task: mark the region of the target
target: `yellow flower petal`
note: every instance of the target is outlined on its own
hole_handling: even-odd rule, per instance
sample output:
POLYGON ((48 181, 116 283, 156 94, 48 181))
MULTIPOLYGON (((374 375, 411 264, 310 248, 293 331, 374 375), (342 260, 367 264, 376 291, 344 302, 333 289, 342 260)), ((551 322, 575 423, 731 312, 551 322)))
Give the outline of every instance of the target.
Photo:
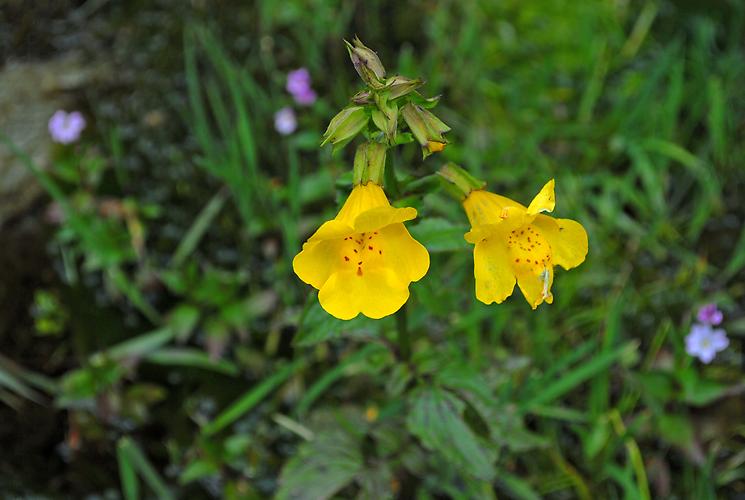
POLYGON ((360 213, 354 220, 354 226, 355 232, 362 233, 374 231, 392 224, 401 223, 416 218, 417 214, 417 210, 411 207, 399 208, 395 208, 389 205, 373 208, 360 213))
POLYGON ((475 244, 483 239, 499 234, 504 239, 508 238, 508 233, 527 224, 531 221, 532 217, 527 216, 524 208, 512 207, 506 207, 501 210, 499 216, 495 219, 499 222, 487 224, 474 225, 471 230, 464 235, 464 238, 467 242, 475 244))
POLYGON ((373 182, 368 182, 367 184, 355 186, 337 215, 335 219, 346 223, 352 227, 358 215, 366 211, 379 207, 390 207, 390 204, 381 186, 378 185, 373 182))
POLYGON ((471 230, 464 234, 464 239, 469 243, 475 244, 485 239, 498 232, 499 224, 485 224, 473 227, 471 230))
POLYGON ((385 250, 382 254, 386 266, 393 270, 400 278, 409 282, 421 279, 429 269, 430 259, 426 248, 413 238, 402 223, 391 225, 380 230, 380 234, 385 250))
POLYGON ((311 285, 317 289, 320 289, 339 266, 336 256, 340 255, 344 240, 324 240, 305 243, 301 252, 297 254, 293 260, 293 269, 296 274, 302 281, 311 285))
POLYGON ((551 246, 553 255, 553 264, 560 265, 567 270, 577 266, 583 262, 588 252, 588 237, 586 231, 580 223, 569 219, 555 219, 551 217, 543 215, 538 215, 533 223, 537 227, 548 241, 551 246))
POLYGON ((534 215, 543 212, 552 212, 555 206, 554 179, 550 179, 544 186, 531 202, 527 210, 528 215, 534 215))
POLYGON ((326 282, 321 289, 318 296, 321 306, 330 314, 339 319, 347 320, 355 317, 360 313, 372 319, 378 319, 396 312, 405 303, 409 296, 407 284, 398 279, 395 273, 388 269, 378 269, 370 271, 366 271, 361 274, 351 271, 345 271, 334 273, 326 282))
POLYGON ((554 275, 552 267, 548 267, 537 274, 531 270, 525 270, 517 273, 517 282, 525 298, 532 308, 535 309, 544 301, 550 305, 553 301, 553 296, 551 291, 554 275))
POLYGON ((308 242, 313 242, 343 238, 354 233, 353 228, 345 222, 334 219, 322 224, 319 228, 308 240, 308 242))
POLYGON ((472 226, 498 223, 504 214, 505 209, 514 214, 526 211, 524 206, 508 198, 483 190, 475 190, 470 192, 462 204, 472 226))
POLYGON ((474 251, 474 269, 476 296, 478 300, 486 304, 494 302, 499 304, 512 294, 516 280, 512 268, 509 263, 509 257, 507 249, 503 241, 498 238, 477 241, 474 251))

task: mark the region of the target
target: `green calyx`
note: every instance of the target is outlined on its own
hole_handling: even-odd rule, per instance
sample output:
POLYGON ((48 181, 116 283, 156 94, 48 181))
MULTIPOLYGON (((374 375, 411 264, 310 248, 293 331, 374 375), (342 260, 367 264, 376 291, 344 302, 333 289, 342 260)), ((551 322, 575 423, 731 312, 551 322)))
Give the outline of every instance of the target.
POLYGON ((353 185, 365 184, 368 182, 373 182, 379 185, 383 185, 383 178, 385 170, 386 155, 387 147, 383 144, 376 142, 365 142, 358 147, 354 157, 353 180, 353 185))
POLYGON ((401 108, 401 113, 409 128, 419 144, 422 148, 424 158, 435 152, 442 151, 447 143, 444 134, 450 131, 450 127, 437 118, 433 113, 423 107, 413 103, 409 102, 401 108))
POLYGON ((330 142, 335 148, 342 147, 350 141, 367 126, 369 119, 369 115, 364 106, 349 106, 337 114, 331 121, 323 136, 322 147, 330 142))
POLYGON ((437 173, 445 182, 443 184, 446 190, 454 197, 460 201, 464 200, 472 190, 484 189, 486 182, 476 178, 459 166, 451 162, 442 167, 437 173))
POLYGON ((337 149, 343 146, 360 133, 364 133, 367 138, 392 146, 415 141, 419 142, 425 157, 434 152, 442 151, 447 142, 442 135, 451 129, 428 110, 437 104, 438 98, 425 98, 416 90, 425 83, 420 79, 413 79, 400 75, 386 76, 385 69, 374 51, 363 44, 356 36, 352 42, 345 41, 350 58, 357 72, 367 86, 351 97, 351 104, 333 118, 324 136, 322 146, 330 142, 337 149), (401 128, 408 128, 411 133, 402 133, 401 128), (405 119, 401 119, 404 109, 408 110, 405 119))
POLYGON ((361 42, 358 37, 355 37, 352 44, 345 40, 345 42, 350 58, 358 74, 363 80, 367 84, 373 88, 379 88, 383 86, 385 75, 385 69, 376 53, 361 42))

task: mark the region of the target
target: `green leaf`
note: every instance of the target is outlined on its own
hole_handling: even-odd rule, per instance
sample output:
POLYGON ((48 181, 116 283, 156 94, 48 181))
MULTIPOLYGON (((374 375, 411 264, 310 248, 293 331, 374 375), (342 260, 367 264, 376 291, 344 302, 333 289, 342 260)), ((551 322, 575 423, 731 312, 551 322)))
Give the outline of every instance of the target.
POLYGON ((42 403, 38 393, 26 385, 12 374, 0 367, 0 388, 4 387, 14 392, 19 395, 24 397, 37 403, 42 403))
POLYGON ((213 475, 218 474, 220 470, 218 466, 212 462, 204 461, 206 460, 197 459, 186 466, 179 478, 179 482, 183 485, 202 478, 213 475))
POLYGON ((694 437, 694 433, 692 425, 690 421, 686 416, 677 414, 663 414, 658 417, 657 422, 657 426, 660 434, 667 442, 678 445, 685 448, 689 448, 693 443, 694 437))
POLYGON ((524 480, 501 469, 498 473, 498 481, 502 487, 508 491, 512 497, 522 500, 540 500, 541 496, 524 480))
POLYGON ((350 483, 364 467, 359 444, 359 438, 343 430, 343 425, 337 429, 330 429, 321 433, 317 433, 315 439, 301 446, 296 454, 283 468, 280 478, 280 487, 276 495, 276 500, 321 500, 329 498, 350 483))
POLYGON ((215 434, 241 417, 249 411, 273 390, 295 373, 305 366, 305 359, 299 359, 281 368, 271 376, 262 381, 247 392, 221 413, 211 422, 204 427, 202 431, 206 436, 215 434))
POLYGON ((175 268, 180 267, 186 258, 194 251, 204 235, 211 225, 215 218, 219 213, 228 197, 228 193, 225 189, 218 191, 197 216, 192 225, 186 233, 179 244, 171 260, 170 265, 175 268))
POLYGON ((324 311, 315 300, 309 307, 307 312, 298 325, 298 331, 293 341, 294 345, 300 347, 310 346, 336 338, 345 337, 359 338, 360 339, 372 336, 378 329, 390 323, 390 318, 379 320, 371 320, 362 316, 347 321, 337 319, 324 311))
POLYGON ((728 263, 723 273, 726 278, 730 279, 736 275, 745 265, 745 227, 743 227, 731 255, 728 263))
POLYGON ((520 402, 519 406, 522 411, 529 412, 535 407, 548 404, 569 392, 584 382, 603 372, 622 357, 630 355, 638 349, 638 342, 630 342, 612 350, 609 350, 591 358, 565 373, 555 380, 545 379, 542 383, 542 389, 527 399, 520 402))
POLYGON ((307 412, 315 400, 335 382, 341 378, 348 375, 365 362, 366 358, 372 354, 381 352, 386 350, 383 346, 376 344, 368 344, 360 350, 345 359, 328 371, 310 386, 296 406, 295 410, 298 415, 302 415, 307 412))
POLYGON ((426 218, 409 229, 414 238, 427 248, 431 252, 448 252, 462 250, 464 251, 469 250, 470 246, 464 239, 464 235, 467 230, 464 226, 452 223, 444 218, 426 218))
POLYGON ((236 376, 239 372, 238 366, 226 360, 213 360, 204 351, 193 348, 177 348, 163 348, 148 354, 145 359, 151 363, 168 366, 180 366, 205 369, 228 375, 236 376))
POLYGON ((711 380, 700 378, 694 370, 689 370, 680 374, 680 381, 683 387, 683 398, 686 403, 696 406, 705 406, 725 395, 728 390, 728 386, 711 380))
POLYGON ((137 479, 136 472, 126 448, 126 441, 123 439, 119 441, 117 448, 117 457, 118 461, 120 478, 122 486, 123 495, 126 500, 137 500, 140 498, 139 491, 139 483, 137 479))
POLYGON ((156 349, 168 343, 174 336, 174 331, 169 328, 162 328, 133 338, 120 343, 99 354, 93 354, 92 359, 99 355, 107 356, 119 360, 126 358, 140 358, 156 349))
POLYGON ((495 474, 490 454, 482 447, 474 433, 465 423, 462 416, 464 403, 445 390, 435 387, 419 389, 412 397, 410 410, 407 420, 407 428, 421 440, 426 448, 439 452, 445 460, 449 461, 466 472, 482 480, 491 480, 495 474))
POLYGON ((138 492, 138 488, 134 472, 136 471, 150 487, 158 499, 167 500, 171 500, 175 498, 163 480, 146 457, 140 448, 128 437, 122 437, 117 444, 117 455, 119 459, 120 469, 122 476, 122 483, 125 494, 127 500, 140 498, 138 492))
POLYGON ((167 324, 173 331, 176 338, 181 341, 186 341, 190 336, 197 324, 200 318, 200 309, 192 305, 182 303, 171 311, 167 319, 167 324))

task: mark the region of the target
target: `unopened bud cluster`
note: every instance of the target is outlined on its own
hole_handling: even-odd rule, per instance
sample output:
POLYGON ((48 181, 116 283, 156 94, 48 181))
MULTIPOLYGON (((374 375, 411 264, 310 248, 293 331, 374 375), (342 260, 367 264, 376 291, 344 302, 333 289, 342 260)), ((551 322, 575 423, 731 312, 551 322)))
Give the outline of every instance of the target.
POLYGON ((357 72, 367 87, 352 96, 350 105, 345 108, 332 119, 324 135, 322 145, 331 143, 335 149, 342 147, 362 132, 368 140, 391 146, 416 141, 421 146, 424 157, 443 150, 447 143, 445 134, 451 129, 430 111, 438 102, 439 98, 425 98, 417 90, 424 82, 419 79, 413 79, 400 75, 386 76, 385 68, 375 52, 363 44, 359 39, 355 38, 352 43, 345 42, 352 62, 357 72))

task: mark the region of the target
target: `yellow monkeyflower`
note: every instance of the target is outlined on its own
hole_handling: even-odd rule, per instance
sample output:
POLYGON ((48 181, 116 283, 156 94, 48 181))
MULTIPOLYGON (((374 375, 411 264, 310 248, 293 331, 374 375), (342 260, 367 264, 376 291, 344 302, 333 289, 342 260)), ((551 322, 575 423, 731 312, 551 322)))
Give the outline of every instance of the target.
POLYGON ((409 234, 403 223, 416 217, 417 213, 413 207, 395 208, 390 205, 381 186, 371 181, 356 185, 336 217, 324 223, 304 244, 302 250, 293 260, 293 269, 300 279, 319 290, 319 302, 328 313, 340 319, 352 319, 360 313, 375 320, 396 312, 409 298, 409 284, 422 278, 429 268, 429 256, 427 250, 409 234))
POLYGON ((553 211, 555 205, 554 184, 553 178, 542 189, 527 207, 505 197, 480 189, 472 190, 462 202, 472 227, 465 237, 467 241, 474 244, 474 269, 477 299, 487 304, 494 302, 501 303, 512 294, 516 282, 533 310, 543 302, 553 303, 551 288, 554 277, 554 266, 559 265, 568 270, 582 263, 588 251, 588 236, 582 225, 575 221, 567 219, 557 219, 540 213, 553 211))

